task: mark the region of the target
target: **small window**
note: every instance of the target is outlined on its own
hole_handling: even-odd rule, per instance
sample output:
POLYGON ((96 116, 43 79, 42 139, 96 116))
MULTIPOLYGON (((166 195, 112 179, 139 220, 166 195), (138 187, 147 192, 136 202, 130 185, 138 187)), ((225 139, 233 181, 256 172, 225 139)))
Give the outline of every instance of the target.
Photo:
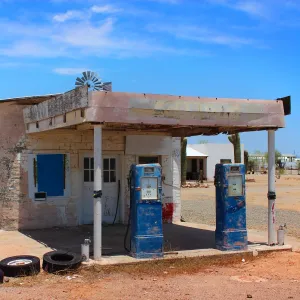
POLYGON ((84 182, 93 182, 94 180, 94 158, 90 157, 85 157, 84 160, 84 182))
MULTIPOLYGON (((116 159, 114 158, 104 158, 103 161, 103 182, 106 183, 111 183, 116 182, 116 159)), ((86 157, 84 159, 84 182, 94 182, 94 158, 86 157)))
POLYGON ((140 156, 139 159, 139 164, 146 164, 159 163, 159 157, 157 156, 140 156))
POLYGON ((103 182, 107 183, 111 183, 116 182, 116 159, 114 158, 107 158, 103 159, 103 182))

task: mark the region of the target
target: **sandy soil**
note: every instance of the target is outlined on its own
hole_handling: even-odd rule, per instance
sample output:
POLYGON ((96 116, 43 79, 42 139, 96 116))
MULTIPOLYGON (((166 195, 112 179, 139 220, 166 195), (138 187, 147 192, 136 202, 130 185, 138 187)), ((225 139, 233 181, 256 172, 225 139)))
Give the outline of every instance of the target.
MULTIPOLYGON (((277 209, 287 210, 291 210, 300 212, 300 175, 283 175, 280 179, 276 179, 276 195, 277 193, 276 205, 277 209)), ((266 207, 268 206, 267 194, 268 190, 268 179, 267 175, 247 175, 247 178, 251 179, 255 179, 255 182, 246 182, 246 197, 247 205, 263 206, 266 207)), ((182 189, 182 200, 192 200, 193 198, 198 200, 202 198, 206 199, 210 198, 215 199, 215 188, 213 183, 209 183, 209 188, 186 188, 182 189)))
POLYGON ((122 271, 106 272, 101 270, 78 271, 79 277, 69 280, 65 276, 56 276, 43 273, 33 279, 29 277, 11 280, 12 281, 0 286, 0 299, 15 300, 56 299, 150 299, 181 299, 251 299, 300 299, 300 253, 290 252, 282 252, 262 257, 248 258, 244 262, 239 258, 237 262, 230 264, 210 266, 205 265, 194 267, 179 265, 173 262, 163 265, 163 268, 158 266, 149 270, 143 265, 131 269, 131 273, 122 271))

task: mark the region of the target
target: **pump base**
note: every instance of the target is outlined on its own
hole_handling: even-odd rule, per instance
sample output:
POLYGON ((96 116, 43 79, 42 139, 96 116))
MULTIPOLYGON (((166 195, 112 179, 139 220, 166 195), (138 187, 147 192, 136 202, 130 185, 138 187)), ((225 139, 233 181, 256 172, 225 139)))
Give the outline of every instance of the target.
POLYGON ((216 249, 224 251, 235 251, 248 250, 248 245, 247 230, 237 230, 235 231, 215 231, 215 237, 216 249))
POLYGON ((132 242, 131 246, 132 248, 131 252, 131 256, 139 259, 148 258, 156 258, 163 257, 163 235, 157 235, 155 236, 135 236, 132 238, 132 242))

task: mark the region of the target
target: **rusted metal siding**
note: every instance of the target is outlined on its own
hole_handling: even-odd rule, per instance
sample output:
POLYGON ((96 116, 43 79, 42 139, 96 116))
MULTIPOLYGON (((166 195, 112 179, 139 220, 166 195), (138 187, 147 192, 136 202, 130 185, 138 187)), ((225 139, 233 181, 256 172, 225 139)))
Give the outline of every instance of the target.
POLYGON ((284 127, 284 113, 282 101, 257 100, 214 98, 186 97, 163 95, 151 95, 141 94, 92 92, 89 98, 89 107, 87 110, 87 121, 94 122, 122 123, 139 124, 156 124, 173 126, 216 127, 226 128, 234 126, 236 127, 271 128, 277 128, 284 127))

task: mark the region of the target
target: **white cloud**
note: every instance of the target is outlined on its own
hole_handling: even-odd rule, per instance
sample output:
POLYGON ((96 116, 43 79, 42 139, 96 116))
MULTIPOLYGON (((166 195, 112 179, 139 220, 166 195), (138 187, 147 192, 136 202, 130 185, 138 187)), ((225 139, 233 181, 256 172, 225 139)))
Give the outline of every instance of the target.
POLYGON ((265 17, 265 18, 269 17, 270 11, 271 9, 272 11, 272 2, 269 2, 270 5, 268 7, 268 1, 246 0, 207 0, 208 2, 213 4, 220 5, 230 8, 234 10, 240 11, 256 17, 265 17))
POLYGON ((256 16, 263 17, 267 17, 268 15, 268 11, 264 5, 260 2, 256 1, 240 1, 233 6, 234 9, 239 10, 251 15, 256 16))
POLYGON ((109 14, 116 13, 122 11, 122 9, 120 8, 115 7, 111 5, 105 5, 101 6, 95 5, 91 7, 91 11, 95 13, 109 14))
POLYGON ((147 28, 152 32, 158 32, 167 33, 177 38, 187 40, 193 41, 205 44, 214 44, 228 46, 233 47, 256 44, 254 40, 246 38, 218 32, 205 28, 198 27, 194 26, 183 26, 185 25, 175 26, 153 25, 147 28))
POLYGON ((114 22, 112 18, 107 18, 104 22, 98 25, 93 25, 89 22, 79 23, 72 26, 66 26, 54 35, 53 34, 53 38, 61 43, 66 44, 70 46, 81 47, 92 47, 107 46, 110 42, 113 29, 114 22))
POLYGON ((171 4, 177 4, 181 3, 181 0, 148 0, 148 1, 160 3, 171 4))
POLYGON ((99 22, 93 22, 89 20, 81 20, 77 22, 73 22, 71 27, 69 22, 52 23, 44 25, 28 24, 7 21, 2 24, 0 19, 0 29, 10 28, 9 33, 2 35, 0 42, 0 57, 17 57, 48 58, 65 57, 76 58, 89 56, 98 57, 116 57, 120 58, 131 57, 143 57, 155 54, 190 55, 205 55, 207 54, 198 50, 169 46, 152 37, 147 31, 139 34, 130 30, 124 31, 119 29, 116 24, 117 19, 107 18, 99 22), (37 27, 36 31, 33 29, 37 27))
POLYGON ((64 48, 60 45, 48 43, 46 44, 36 41, 24 40, 22 41, 18 41, 9 46, 7 46, 3 48, 0 47, 0 56, 19 57, 23 56, 32 57, 45 57, 50 58, 54 57, 65 56, 66 52, 64 48))
POLYGON ((76 19, 80 19, 84 18, 84 14, 82 12, 75 10, 70 10, 65 13, 57 14, 53 16, 53 20, 57 22, 65 22, 69 20, 76 19))
POLYGON ((52 72, 62 75, 76 75, 80 74, 85 71, 89 70, 89 68, 56 68, 52 70, 54 71, 52 72))

